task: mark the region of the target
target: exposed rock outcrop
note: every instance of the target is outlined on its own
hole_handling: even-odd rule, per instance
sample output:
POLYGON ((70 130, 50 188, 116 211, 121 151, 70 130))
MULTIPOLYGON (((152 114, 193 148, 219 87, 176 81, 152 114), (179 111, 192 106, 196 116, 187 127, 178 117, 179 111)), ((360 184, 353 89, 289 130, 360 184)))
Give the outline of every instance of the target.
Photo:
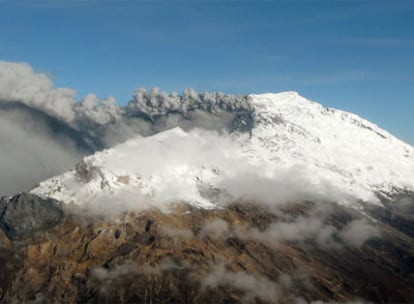
POLYGON ((8 237, 13 240, 22 239, 34 235, 35 233, 52 227, 58 223, 62 217, 62 210, 60 207, 58 202, 52 199, 48 198, 45 199, 29 193, 22 193, 9 198, 2 198, 0 201, 0 226, 8 237))

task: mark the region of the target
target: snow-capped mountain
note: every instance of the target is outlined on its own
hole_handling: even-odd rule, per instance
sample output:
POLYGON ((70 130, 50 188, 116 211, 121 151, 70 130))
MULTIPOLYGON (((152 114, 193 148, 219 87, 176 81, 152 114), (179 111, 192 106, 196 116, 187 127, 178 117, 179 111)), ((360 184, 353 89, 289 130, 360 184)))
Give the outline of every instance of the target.
POLYGON ((26 302, 30 300, 54 302, 144 303, 149 302, 320 303, 338 302, 413 303, 414 267, 414 149, 373 124, 355 115, 324 107, 291 92, 234 98, 175 98, 139 98, 133 109, 134 115, 143 116, 146 123, 173 128, 148 137, 138 136, 111 148, 86 157, 72 170, 42 182, 30 192, 0 199, 0 264, 7 266, 0 277, 0 302, 26 302))
POLYGON ((252 124, 250 132, 235 131, 231 133, 220 133, 199 129, 186 132, 178 127, 149 137, 136 137, 114 147, 84 158, 75 169, 42 182, 32 193, 75 204, 101 204, 108 201, 121 203, 130 208, 152 206, 162 207, 167 203, 184 201, 205 208, 219 207, 223 198, 213 194, 224 191, 227 197, 237 198, 247 196, 257 200, 264 199, 258 192, 265 186, 274 189, 272 200, 282 193, 278 199, 292 200, 308 196, 333 200, 357 206, 359 200, 379 205, 378 193, 385 195, 402 190, 414 191, 414 148, 371 123, 353 114, 328 108, 304 98, 295 92, 286 92, 277 94, 250 95, 248 99, 251 109, 252 122, 247 122, 243 116, 239 117, 238 125, 252 124))

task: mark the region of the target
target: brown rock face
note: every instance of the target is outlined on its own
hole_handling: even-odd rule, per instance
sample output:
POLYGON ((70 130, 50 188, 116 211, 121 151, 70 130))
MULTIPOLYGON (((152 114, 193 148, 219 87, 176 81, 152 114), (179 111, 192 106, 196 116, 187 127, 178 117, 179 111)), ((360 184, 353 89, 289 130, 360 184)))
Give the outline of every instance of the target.
POLYGON ((317 300, 326 301, 366 300, 381 303, 414 301, 414 239, 396 224, 390 225, 389 219, 370 222, 348 210, 339 207, 328 213, 313 203, 287 205, 276 212, 247 203, 238 203, 219 210, 201 210, 185 204, 178 205, 169 213, 153 210, 126 213, 110 217, 83 215, 76 209, 65 210, 63 217, 56 226, 36 233, 24 239, 10 240, 0 229, 0 302, 23 302, 34 301, 52 303, 231 303, 247 302, 270 303, 304 303, 317 300))

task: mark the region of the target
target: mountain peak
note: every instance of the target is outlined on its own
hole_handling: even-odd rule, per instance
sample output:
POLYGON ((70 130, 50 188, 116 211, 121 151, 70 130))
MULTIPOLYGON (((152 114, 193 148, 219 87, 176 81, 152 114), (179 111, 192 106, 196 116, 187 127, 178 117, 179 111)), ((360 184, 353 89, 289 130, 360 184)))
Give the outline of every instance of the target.
POLYGON ((278 92, 276 93, 272 92, 257 94, 251 94, 249 95, 255 97, 253 96, 271 97, 277 98, 290 97, 300 97, 304 98, 296 91, 281 91, 283 92, 278 92))
POLYGON ((311 104, 320 105, 301 96, 297 91, 283 91, 285 92, 274 93, 252 94, 249 95, 252 104, 257 105, 263 103, 268 103, 271 105, 290 104, 291 106, 298 105, 309 105, 311 104))
POLYGON ((257 200, 264 198, 248 184, 265 184, 284 193, 280 198, 286 200, 296 200, 312 198, 334 200, 344 204, 358 206, 358 200, 380 205, 377 193, 390 194, 398 190, 413 190, 414 172, 414 149, 373 124, 353 114, 328 108, 306 99, 294 91, 274 94, 249 95, 248 101, 254 122, 250 137, 241 132, 221 133, 199 129, 185 131, 177 127, 149 137, 137 137, 114 147, 85 158, 77 169, 43 182, 31 192, 67 202, 82 204, 86 201, 99 203, 103 201, 114 200, 107 197, 120 197, 132 207, 165 206, 172 202, 186 201, 203 208, 219 207, 224 196, 217 197, 211 193, 226 193, 225 197, 236 200, 247 196, 257 200), (291 188, 289 194, 283 187, 291 188), (236 178, 247 180, 235 182, 236 178))

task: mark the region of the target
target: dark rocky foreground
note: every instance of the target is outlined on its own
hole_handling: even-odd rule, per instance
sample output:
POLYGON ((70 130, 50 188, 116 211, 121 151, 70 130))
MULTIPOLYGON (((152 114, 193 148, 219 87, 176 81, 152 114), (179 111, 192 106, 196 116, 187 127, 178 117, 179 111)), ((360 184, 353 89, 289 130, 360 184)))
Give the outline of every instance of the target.
POLYGON ((56 225, 61 220, 63 213, 59 205, 53 199, 42 199, 36 196, 26 193, 21 193, 9 199, 0 199, 0 226, 10 240, 17 240, 26 238, 34 234, 39 231, 43 231, 56 225))
POLYGON ((0 302, 83 303, 231 303, 247 302, 268 303, 303 303, 315 301, 363 301, 379 303, 401 302, 414 303, 414 242, 412 230, 414 219, 410 203, 405 202, 388 208, 367 208, 364 212, 377 220, 368 222, 381 233, 359 244, 342 241, 340 232, 345 230, 350 221, 361 217, 360 213, 339 207, 324 215, 323 226, 316 229, 317 233, 302 238, 317 223, 314 203, 288 204, 276 212, 248 203, 238 203, 219 210, 202 210, 183 204, 177 205, 168 215, 156 209, 105 217, 91 215, 76 207, 63 206, 52 200, 44 200, 29 193, 0 200, 0 302), (269 229, 274 223, 291 223, 299 219, 308 219, 298 233, 281 239, 278 231, 269 229), (320 239, 328 229, 340 231, 328 238, 320 239))

